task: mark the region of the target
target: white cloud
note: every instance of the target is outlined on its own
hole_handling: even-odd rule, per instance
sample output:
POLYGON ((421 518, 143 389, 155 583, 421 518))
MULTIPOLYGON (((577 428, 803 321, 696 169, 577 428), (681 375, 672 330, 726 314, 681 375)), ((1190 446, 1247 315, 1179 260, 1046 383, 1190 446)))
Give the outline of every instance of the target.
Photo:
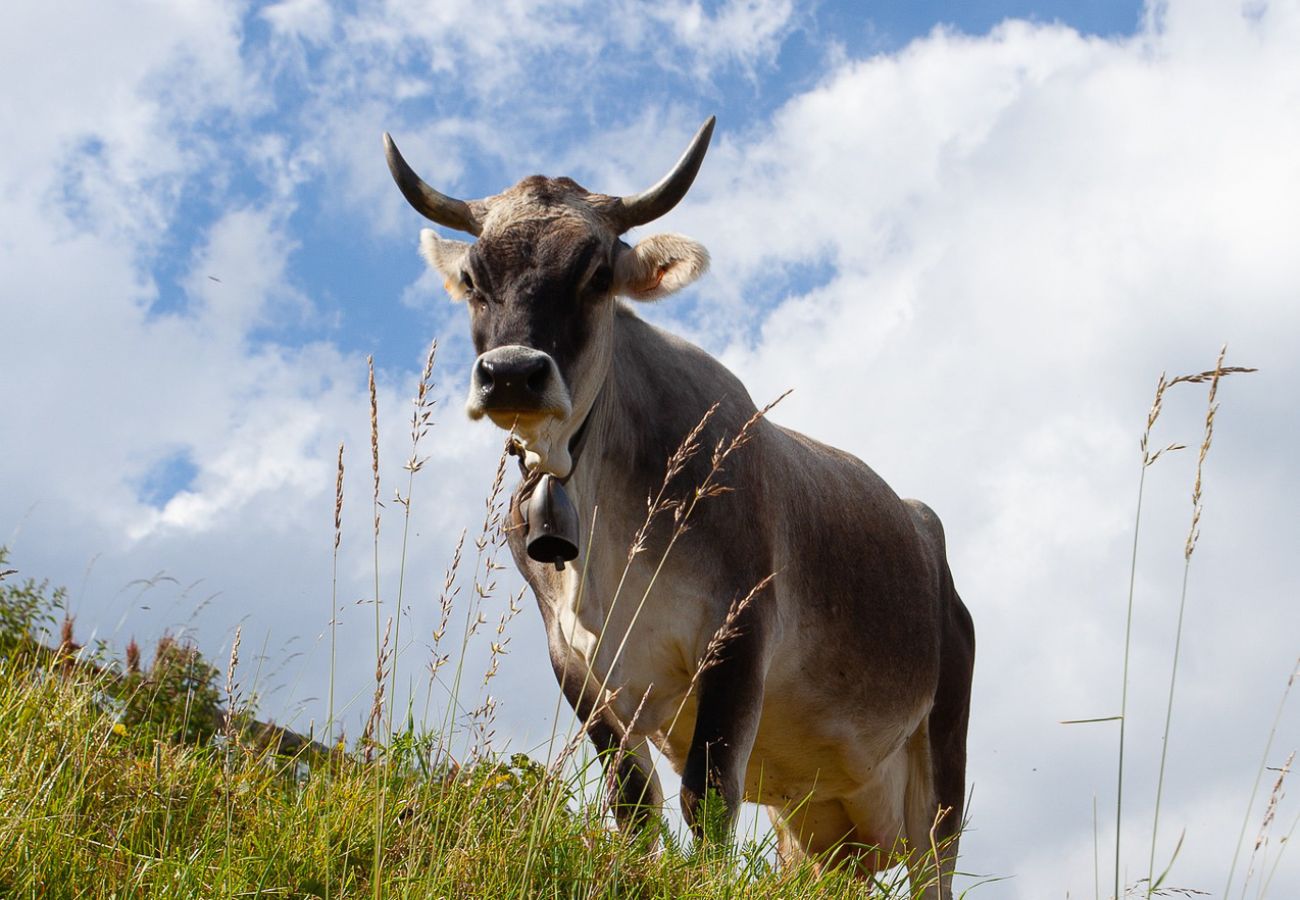
POLYGON ((335 20, 333 8, 324 0, 283 0, 263 9, 261 14, 280 34, 315 41, 321 41, 331 33, 335 20))
MULTIPOLYGON (((628 4, 622 7, 623 17, 630 23, 655 23, 676 40, 664 44, 660 58, 664 65, 673 65, 668 49, 679 55, 684 48, 691 53, 691 66, 698 77, 707 79, 717 70, 732 62, 751 70, 758 64, 769 63, 776 55, 784 38, 791 31, 794 5, 790 0, 729 0, 711 13, 697 0, 675 0, 654 5, 628 4)), ((655 40, 653 36, 643 35, 624 41, 655 40)), ((635 24, 629 28, 635 35, 635 24)))
POLYGON ((0 48, 9 89, 0 122, 7 139, 0 151, 0 173, 8 203, 61 204, 79 228, 91 222, 98 228, 126 230, 134 240, 163 225, 181 173, 211 158, 211 141, 192 141, 188 128, 216 110, 238 106, 250 113, 263 99, 245 78, 239 56, 238 16, 233 5, 212 2, 164 5, 137 3, 82 7, 76 14, 40 3, 21 3, 7 11, 7 24, 0 48))
MULTIPOLYGON (((771 130, 723 142, 678 221, 710 246, 716 267, 700 308, 686 324, 727 359, 759 400, 796 388, 774 417, 860 454, 906 494, 929 500, 946 520, 958 584, 975 616, 980 645, 971 745, 976 829, 965 844, 972 867, 1019 876, 998 895, 1030 897, 1089 888, 1092 792, 1113 809, 1113 731, 1069 732, 1055 720, 1117 712, 1125 585, 1137 468, 1136 443, 1157 372, 1205 369, 1223 339, 1231 343, 1230 361, 1260 365, 1269 376, 1225 384, 1218 442, 1208 463, 1217 516, 1239 501, 1223 494, 1248 482, 1259 464, 1277 473, 1298 435, 1292 409, 1300 377, 1294 354, 1300 258, 1289 248, 1300 229, 1300 172, 1292 160, 1300 139, 1300 70, 1285 62, 1298 51, 1296 4, 1271 4, 1256 18, 1223 4, 1172 4, 1151 32, 1123 41, 1086 40, 1066 28, 1007 23, 984 39, 937 32, 897 53, 848 64, 776 113, 771 130), (755 333, 735 330, 782 274, 830 261, 824 285, 779 294, 755 333), (1244 450, 1258 428, 1275 436, 1244 450)), ((1200 829, 1180 859, 1175 882, 1216 890, 1238 825, 1180 811, 1198 808, 1206 791, 1247 791, 1262 734, 1254 717, 1221 696, 1224 677, 1265 705, 1278 694, 1296 649, 1292 598, 1299 584, 1285 561, 1296 540, 1294 479, 1284 479, 1240 535, 1215 526, 1202 541, 1261 545, 1262 553, 1195 560, 1173 753, 1185 757, 1175 770, 1159 853, 1167 853, 1183 824, 1200 829), (1230 646, 1220 623, 1230 608, 1251 620, 1230 646), (1205 663, 1210 652, 1233 672, 1205 663)), ((1162 460, 1147 500, 1136 641, 1127 852, 1135 879, 1150 807, 1187 517, 1191 458, 1162 460)), ((1188 391, 1166 411, 1158 439, 1198 443, 1204 394, 1188 391)))

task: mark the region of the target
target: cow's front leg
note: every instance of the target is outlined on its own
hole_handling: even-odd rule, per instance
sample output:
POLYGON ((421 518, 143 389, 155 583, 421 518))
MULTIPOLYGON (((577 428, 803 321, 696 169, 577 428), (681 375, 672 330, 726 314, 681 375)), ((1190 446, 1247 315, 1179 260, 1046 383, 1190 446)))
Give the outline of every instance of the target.
POLYGON ((625 727, 609 708, 597 702, 597 678, 587 671, 583 662, 569 652, 558 631, 552 628, 550 644, 552 664, 562 691, 578 717, 600 756, 610 787, 609 802, 620 828, 638 830, 650 823, 664 801, 648 743, 644 737, 625 735, 625 727))
POLYGON ((682 776, 681 801, 683 814, 698 840, 729 837, 743 797, 745 773, 760 721, 766 665, 761 641, 753 628, 743 628, 722 646, 717 658, 707 661, 697 683, 697 715, 693 737, 682 776), (710 804, 716 798, 724 804, 724 809, 716 814, 710 804))
POLYGON ((609 782, 609 803, 621 829, 640 830, 650 823, 663 802, 661 787, 655 772, 648 742, 644 737, 629 734, 626 738, 602 716, 596 716, 587 722, 587 732, 601 756, 603 768, 609 782))

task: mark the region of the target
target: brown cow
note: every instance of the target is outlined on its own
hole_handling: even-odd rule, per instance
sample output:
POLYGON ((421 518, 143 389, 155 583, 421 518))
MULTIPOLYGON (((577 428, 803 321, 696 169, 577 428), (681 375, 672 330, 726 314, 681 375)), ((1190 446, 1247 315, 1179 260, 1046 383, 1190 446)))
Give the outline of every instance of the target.
MULTIPOLYGON (((686 194, 704 157, 715 121, 707 120, 673 171, 642 195, 619 197, 591 193, 569 178, 529 177, 497 196, 466 202, 445 196, 420 180, 385 134, 388 164, 405 197, 425 218, 479 238, 470 244, 421 232, 421 251, 455 298, 466 302, 477 357, 471 376, 467 413, 515 430, 529 473, 553 475, 576 508, 580 557, 570 566, 530 557, 522 528, 509 538, 513 555, 540 603, 556 677, 600 750, 625 746, 613 800, 621 823, 637 822, 663 800, 649 751, 653 742, 681 775, 682 812, 700 835, 705 793, 717 790, 731 822, 742 799, 767 805, 785 858, 807 853, 877 869, 894 849, 907 853, 914 890, 926 898, 949 898, 965 791, 965 748, 974 647, 972 620, 953 586, 940 521, 924 503, 901 500, 872 470, 853 456, 761 418, 749 426, 749 442, 727 460, 722 478, 732 490, 698 504, 687 529, 666 557, 673 516, 661 516, 629 565, 628 553, 682 437, 706 417, 699 445, 672 486, 695 487, 709 476, 711 449, 736 434, 755 416, 755 405, 735 375, 704 351, 641 320, 628 302, 663 298, 698 278, 708 266, 708 251, 691 239, 661 233, 629 246, 620 236, 666 213, 686 194), (700 672, 708 646, 736 603, 769 576, 775 576, 735 618, 722 654, 700 672), (941 844, 940 876, 925 858, 933 836, 941 844)), ((538 478, 529 476, 515 493, 515 520, 538 478)))

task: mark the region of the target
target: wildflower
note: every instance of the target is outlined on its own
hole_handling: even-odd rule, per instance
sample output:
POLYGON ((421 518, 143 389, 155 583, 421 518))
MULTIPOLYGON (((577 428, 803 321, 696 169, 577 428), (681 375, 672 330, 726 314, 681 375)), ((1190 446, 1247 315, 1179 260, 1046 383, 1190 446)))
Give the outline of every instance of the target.
POLYGON ((112 728, 112 733, 120 737, 124 737, 127 733, 127 729, 124 723, 120 722, 116 722, 112 728))

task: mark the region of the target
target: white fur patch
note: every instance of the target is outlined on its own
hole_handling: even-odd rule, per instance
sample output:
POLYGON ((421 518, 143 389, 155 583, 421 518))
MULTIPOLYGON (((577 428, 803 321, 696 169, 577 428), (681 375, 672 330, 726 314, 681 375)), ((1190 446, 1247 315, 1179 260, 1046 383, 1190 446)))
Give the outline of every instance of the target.
POLYGON ((709 265, 709 253, 703 245, 685 236, 674 234, 659 234, 646 238, 619 256, 615 271, 615 292, 635 300, 644 301, 661 299, 688 285, 704 274, 709 265))

